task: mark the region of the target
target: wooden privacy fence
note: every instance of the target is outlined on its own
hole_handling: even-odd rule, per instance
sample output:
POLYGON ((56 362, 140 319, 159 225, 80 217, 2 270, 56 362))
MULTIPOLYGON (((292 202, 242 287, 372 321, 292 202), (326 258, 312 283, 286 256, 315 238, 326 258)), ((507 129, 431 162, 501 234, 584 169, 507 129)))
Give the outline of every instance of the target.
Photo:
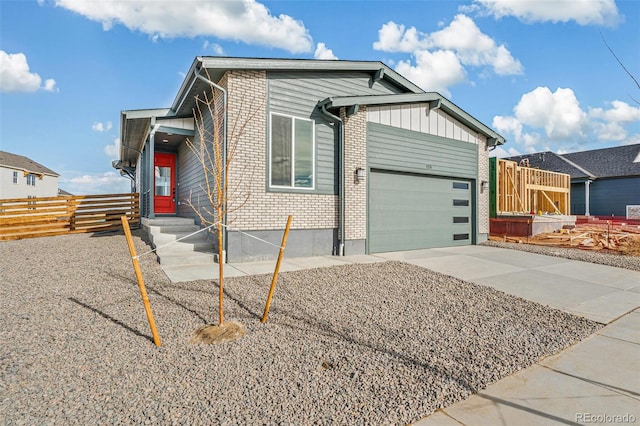
POLYGON ((0 199, 0 240, 8 240, 76 233, 81 233, 121 229, 121 216, 126 215, 132 226, 138 225, 140 221, 139 208, 139 193, 128 193, 126 194, 115 194, 57 197, 45 197, 10 199, 0 199))

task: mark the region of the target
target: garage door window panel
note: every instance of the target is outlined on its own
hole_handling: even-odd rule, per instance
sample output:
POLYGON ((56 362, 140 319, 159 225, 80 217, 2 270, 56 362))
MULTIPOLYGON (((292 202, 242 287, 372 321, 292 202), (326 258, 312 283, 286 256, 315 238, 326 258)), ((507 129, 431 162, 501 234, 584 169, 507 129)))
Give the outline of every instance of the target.
POLYGON ((272 188, 284 188, 313 189, 315 181, 314 158, 315 145, 314 136, 314 122, 310 120, 277 114, 271 114, 270 184, 272 188))

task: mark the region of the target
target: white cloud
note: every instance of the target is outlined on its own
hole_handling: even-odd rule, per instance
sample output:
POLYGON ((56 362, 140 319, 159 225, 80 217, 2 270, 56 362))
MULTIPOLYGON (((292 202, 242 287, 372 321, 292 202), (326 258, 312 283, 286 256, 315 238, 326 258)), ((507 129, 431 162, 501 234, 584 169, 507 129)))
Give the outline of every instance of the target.
POLYGON ((378 41, 374 42, 373 47, 376 50, 388 52, 398 52, 411 53, 421 48, 429 47, 426 41, 427 34, 418 32, 414 26, 406 30, 404 25, 398 24, 390 20, 389 22, 383 25, 378 32, 378 41))
POLYGON ((205 41, 203 45, 203 50, 211 50, 217 55, 224 55, 224 51, 221 45, 220 45, 216 43, 210 43, 209 41, 205 41))
POLYGON ((102 23, 104 30, 110 30, 114 25, 121 24, 133 31, 138 31, 157 38, 193 37, 198 36, 212 36, 225 40, 234 40, 246 43, 278 48, 294 53, 310 52, 313 47, 312 38, 302 22, 284 14, 273 16, 268 8, 254 0, 230 1, 182 1, 162 2, 160 6, 158 2, 142 0, 117 1, 99 0, 90 1, 82 0, 56 0, 56 5, 75 12, 89 19, 102 23))
POLYGON ((543 128, 548 139, 569 139, 583 135, 585 126, 588 124, 587 115, 581 108, 573 90, 560 88, 553 92, 547 87, 538 87, 531 92, 524 94, 514 109, 516 119, 526 125, 536 128, 543 128))
POLYGON ((116 159, 119 157, 120 153, 120 138, 116 138, 111 144, 107 145, 104 147, 104 151, 107 156, 112 159, 116 159))
MULTIPOLYGON (((626 139, 626 140, 622 142, 622 146, 623 145, 640 144, 640 132, 639 134, 635 134, 626 139)), ((634 161, 635 162, 640 162, 640 152, 634 161)))
POLYGON ((592 124, 595 131, 598 139, 602 141, 622 141, 626 139, 628 135, 627 131, 619 123, 615 122, 597 122, 592 124))
POLYGON ((508 150, 501 146, 499 146, 493 150, 489 153, 489 156, 492 157, 502 158, 515 156, 520 155, 522 155, 522 153, 516 149, 512 147, 508 147, 507 146, 508 150))
POLYGON ((640 108, 632 106, 623 101, 615 100, 610 103, 611 108, 607 109, 599 108, 589 108, 589 115, 596 133, 599 140, 606 141, 625 141, 628 137, 628 132, 623 126, 640 121, 640 108))
POLYGON ((435 90, 447 95, 449 86, 465 81, 467 72, 465 67, 489 67, 496 75, 518 75, 523 73, 523 66, 504 45, 499 45, 490 37, 482 32, 471 18, 459 13, 450 24, 437 31, 428 34, 420 32, 414 27, 407 28, 403 25, 390 21, 383 25, 378 32, 378 39, 373 45, 374 49, 389 52, 411 53, 415 60, 415 67, 408 61, 399 61, 396 70, 424 89, 430 91, 435 90), (442 60, 446 62, 441 64, 435 63, 442 60), (435 71, 442 74, 433 74, 435 71))
POLYGON ((549 21, 553 23, 574 21, 580 25, 615 25, 620 19, 616 5, 614 0, 564 0, 544 1, 504 0, 474 0, 483 7, 485 12, 498 19, 507 16, 513 16, 522 21, 528 23, 549 21))
POLYGON ((627 126, 640 122, 640 109, 621 101, 616 100, 609 103, 609 108, 589 107, 587 113, 582 109, 573 91, 567 88, 559 88, 553 93, 548 87, 538 87, 532 91, 523 95, 518 103, 513 109, 514 116, 495 116, 492 125, 498 132, 510 138, 525 151, 532 152, 543 150, 551 150, 572 152, 581 146, 599 141, 629 144, 638 141, 638 134, 630 136, 627 126))
POLYGON ((501 134, 507 134, 514 135, 517 142, 522 141, 522 135, 523 125, 519 120, 514 117, 508 116, 494 116, 492 123, 492 127, 501 134))
POLYGON ((498 75, 513 75, 522 74, 523 68, 520 62, 514 58, 504 45, 498 46, 495 41, 480 30, 472 19, 465 15, 459 14, 454 19, 450 25, 437 32, 432 33, 428 36, 429 44, 436 47, 455 51, 463 65, 480 66, 491 66, 498 75))
POLYGON ((457 56, 451 51, 440 50, 433 52, 422 50, 415 53, 416 66, 411 65, 410 61, 399 61, 396 67, 396 71, 425 90, 438 92, 448 97, 450 94, 448 87, 461 82, 465 80, 465 72, 457 56))
POLYGON ((47 79, 41 87, 42 79, 38 74, 30 72, 30 68, 28 64, 26 56, 22 53, 9 54, 0 49, 0 92, 34 92, 40 89, 51 92, 56 90, 55 84, 55 80, 51 79, 47 79))
POLYGON ((115 171, 109 171, 102 173, 62 172, 59 181, 59 186, 69 192, 75 195, 115 194, 116 193, 126 193, 130 192, 131 182, 128 178, 121 176, 115 171))
POLYGON ((609 121, 619 123, 628 123, 636 121, 640 121, 640 108, 634 107, 623 101, 616 100, 611 102, 612 108, 605 110, 601 108, 592 108, 589 112, 590 117, 603 119, 609 121))
POLYGON ((111 122, 107 122, 106 125, 101 122, 94 122, 92 126, 92 130, 95 131, 100 132, 104 132, 109 130, 113 127, 111 122))
POLYGON ((316 59, 327 60, 336 60, 339 58, 333 53, 332 49, 328 49, 325 44, 326 43, 318 43, 316 49, 314 53, 314 58, 316 59))

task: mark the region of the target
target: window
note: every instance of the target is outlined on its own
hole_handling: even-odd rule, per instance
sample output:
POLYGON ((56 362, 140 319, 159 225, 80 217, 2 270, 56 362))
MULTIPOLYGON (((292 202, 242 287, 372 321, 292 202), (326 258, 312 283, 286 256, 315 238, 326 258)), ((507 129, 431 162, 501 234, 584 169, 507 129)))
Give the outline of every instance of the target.
POLYGON ((18 184, 18 173, 17 171, 13 171, 13 182, 14 184, 18 184))
POLYGON ((28 186, 35 186, 36 176, 32 174, 28 174, 26 177, 26 182, 28 186))
POLYGON ((155 166, 155 195, 160 196, 169 196, 171 191, 171 167, 165 167, 155 166))
POLYGON ((466 234, 453 234, 453 239, 454 241, 463 240, 468 240, 469 238, 469 234, 465 233, 466 234))
POLYGON ((271 114, 270 170, 270 185, 276 187, 284 187, 310 189, 314 189, 314 121, 276 114, 271 114))
POLYGON ((467 182, 453 182, 453 188, 456 189, 468 189, 469 187, 469 183, 467 182))
POLYGON ((469 206, 469 200, 465 200, 455 199, 453 201, 453 206, 469 206))
POLYGON ((469 223, 469 217, 453 217, 453 223, 469 223))

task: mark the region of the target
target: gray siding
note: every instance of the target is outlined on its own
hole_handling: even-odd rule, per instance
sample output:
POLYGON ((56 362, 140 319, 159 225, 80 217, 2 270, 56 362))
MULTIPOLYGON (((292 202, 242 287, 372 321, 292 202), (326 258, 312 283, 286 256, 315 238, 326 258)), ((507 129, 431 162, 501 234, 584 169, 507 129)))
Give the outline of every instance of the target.
POLYGON ((441 137, 373 123, 367 123, 367 140, 368 166, 372 168, 397 171, 442 176, 459 177, 471 179, 477 179, 477 144, 447 139, 441 137))
MULTIPOLYGON (((177 195, 179 204, 178 207, 178 215, 182 217, 193 217, 198 220, 197 216, 194 211, 185 201, 190 198, 194 205, 198 205, 206 207, 210 210, 212 209, 208 202, 206 193, 202 188, 205 184, 202 165, 189 147, 185 141, 178 148, 177 168, 178 178, 177 195)), ((207 129, 211 129, 212 125, 211 117, 205 117, 205 125, 207 129)), ((196 131, 196 135, 193 139, 196 147, 200 144, 200 138, 196 131)))
MULTIPOLYGON (((377 82, 370 87, 370 76, 365 73, 319 73, 311 72, 305 73, 267 72, 268 86, 268 112, 282 113, 311 119, 315 120, 316 166, 316 193, 327 194, 338 194, 338 148, 333 127, 316 108, 318 101, 333 96, 366 95, 374 95, 400 93, 398 89, 385 82, 377 82)), ((269 130, 267 129, 267 141, 269 130)))
POLYGON ((590 215, 603 215, 626 216, 626 205, 640 205, 640 177, 634 177, 630 178, 598 179, 590 184, 590 215))

